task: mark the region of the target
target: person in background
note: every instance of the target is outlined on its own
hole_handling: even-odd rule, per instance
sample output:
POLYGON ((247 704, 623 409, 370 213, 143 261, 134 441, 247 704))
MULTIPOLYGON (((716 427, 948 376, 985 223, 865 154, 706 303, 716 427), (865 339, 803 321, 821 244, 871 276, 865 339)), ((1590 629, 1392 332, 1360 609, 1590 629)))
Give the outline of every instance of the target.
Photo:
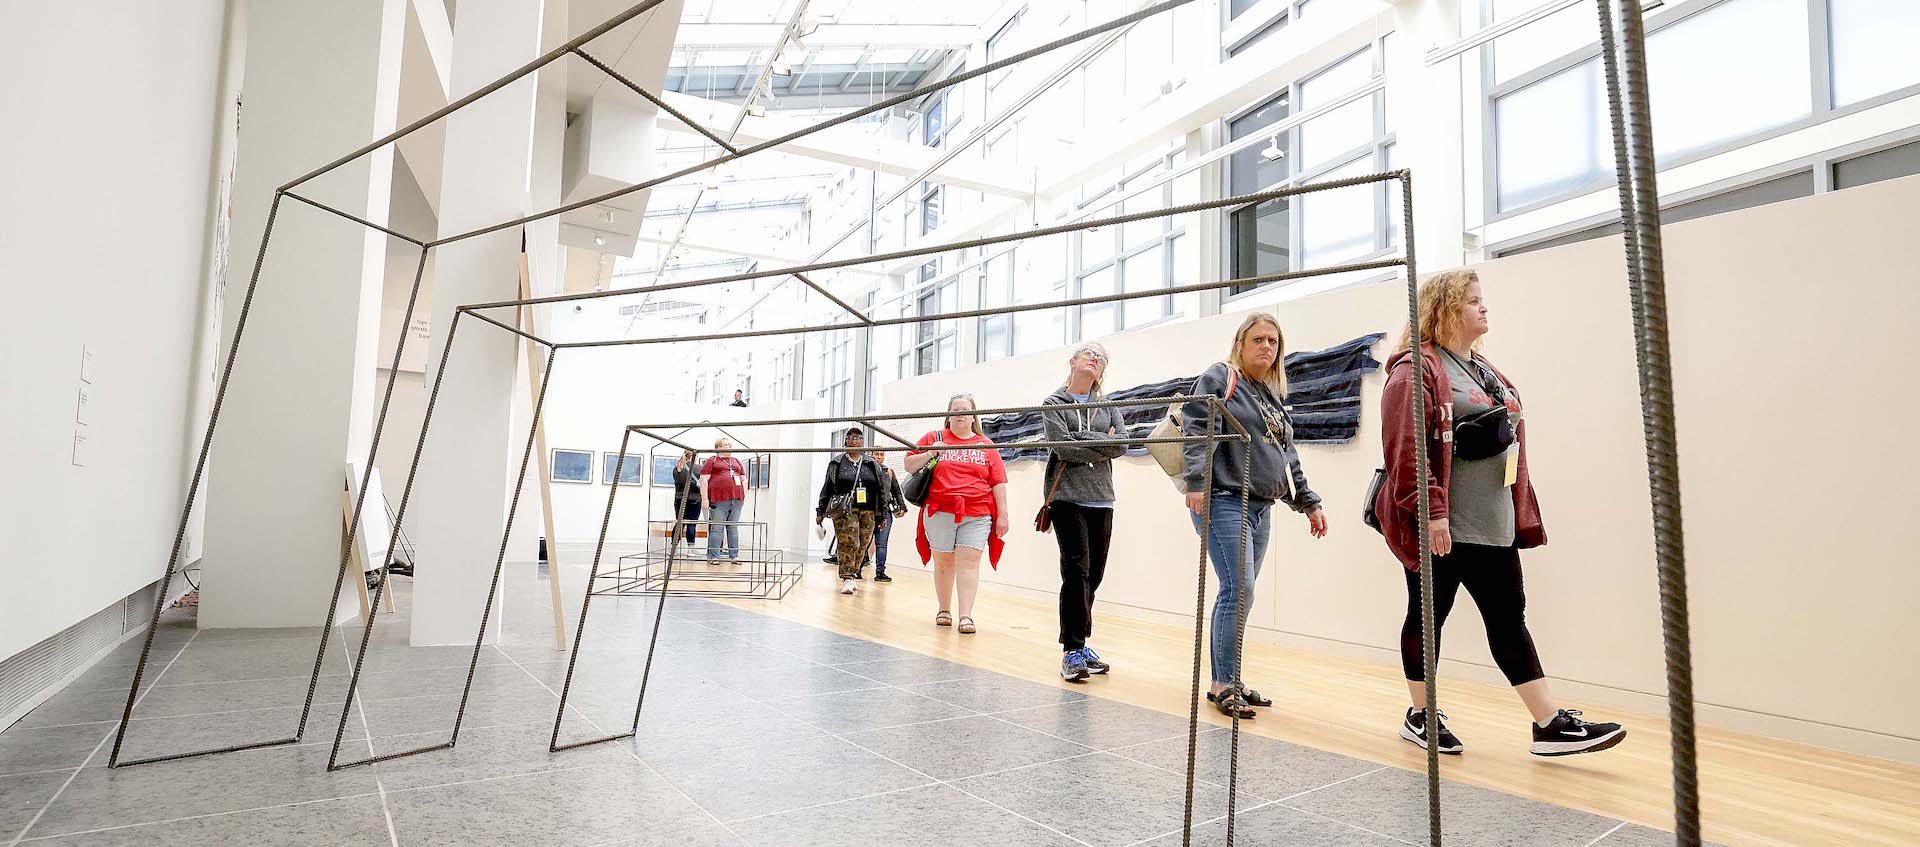
POLYGON ((742 390, 735 390, 732 402, 729 405, 733 407, 747 407, 748 403, 744 398, 742 390))
MULTIPOLYGON (((1237 681, 1244 604, 1250 603, 1270 535, 1269 512, 1276 500, 1307 516, 1309 535, 1323 538, 1328 528, 1320 497, 1309 488, 1294 445, 1292 425, 1282 402, 1287 393, 1283 360, 1285 346, 1276 317, 1256 311, 1239 324, 1226 361, 1212 366, 1197 378, 1191 394, 1222 397, 1225 409, 1251 437, 1250 441, 1191 442, 1184 446, 1186 502, 1196 532, 1202 532, 1221 586, 1213 606, 1211 632, 1211 689, 1207 697, 1221 713, 1245 719, 1254 717, 1253 706, 1270 706, 1272 701, 1237 681), (1211 457, 1211 489, 1206 481, 1211 457), (1202 510, 1211 510, 1203 522, 1202 510)), ((1210 404, 1195 401, 1182 407, 1182 432, 1188 436, 1207 436, 1210 404)), ((1214 434, 1234 431, 1222 421, 1214 434)))
POLYGON ((851 427, 843 437, 844 452, 830 459, 816 505, 816 525, 832 518, 835 531, 840 594, 849 595, 856 593, 860 569, 867 551, 873 540, 877 514, 890 506, 883 469, 864 453, 864 435, 858 427, 851 427))
MULTIPOLYGON (((1111 668, 1089 645, 1095 596, 1103 578, 1111 540, 1116 497, 1113 482, 1112 460, 1125 455, 1125 445, 1054 446, 1042 483, 1060 556, 1059 639, 1064 651, 1059 673, 1068 682, 1085 682, 1091 674, 1107 674, 1111 668)), ((1115 408, 1075 409, 1074 405, 1105 400, 1100 389, 1109 358, 1104 347, 1096 342, 1084 342, 1072 349, 1065 384, 1043 400, 1043 405, 1067 407, 1042 413, 1043 441, 1054 442, 1116 439, 1123 421, 1115 408)))
MULTIPOLYGON (((1525 618, 1525 596, 1519 550, 1543 545, 1547 538, 1528 468, 1523 408, 1512 383, 1476 351, 1489 328, 1488 312, 1476 272, 1461 269, 1439 273, 1421 284, 1418 295, 1426 421, 1417 429, 1411 424, 1413 353, 1409 336, 1388 360, 1381 421, 1385 480, 1373 505, 1389 548, 1405 567, 1406 611, 1400 639, 1404 673, 1413 706, 1405 714, 1399 735, 1423 749, 1427 743, 1419 544, 1415 438, 1427 437, 1429 507, 1436 638, 1440 634, 1459 588, 1465 586, 1481 613, 1493 659, 1533 716, 1531 753, 1545 757, 1602 751, 1622 742, 1627 732, 1620 724, 1584 722, 1580 711, 1556 708, 1525 618), (1486 424, 1504 417, 1506 427, 1486 424)), ((1435 734, 1440 753, 1459 754, 1464 747, 1439 714, 1435 734)))
POLYGON ((937 626, 956 626, 951 603, 958 588, 958 630, 965 635, 977 632, 972 614, 978 588, 980 559, 984 551, 995 568, 1009 527, 1006 494, 1007 475, 998 450, 980 431, 975 401, 969 393, 952 396, 942 429, 922 436, 917 445, 960 445, 967 449, 909 451, 904 463, 910 474, 933 462, 932 481, 920 518, 916 544, 924 562, 932 560, 938 611, 934 619, 937 626))
POLYGON ((886 507, 876 515, 877 522, 871 551, 868 557, 875 565, 874 582, 891 582, 892 578, 886 572, 891 525, 896 518, 903 517, 907 512, 907 505, 904 494, 897 477, 886 463, 884 451, 874 450, 871 455, 885 478, 887 495, 885 499, 886 507))
POLYGON ((740 461, 731 455, 732 442, 723 437, 715 441, 716 455, 708 458, 701 466, 700 475, 706 481, 705 490, 709 513, 708 560, 713 561, 724 555, 732 561, 739 558, 739 522, 744 496, 742 481, 745 471, 740 461))
POLYGON ((673 469, 675 514, 683 523, 685 549, 690 549, 695 542, 697 525, 701 511, 702 491, 696 466, 697 456, 693 450, 685 450, 673 469))

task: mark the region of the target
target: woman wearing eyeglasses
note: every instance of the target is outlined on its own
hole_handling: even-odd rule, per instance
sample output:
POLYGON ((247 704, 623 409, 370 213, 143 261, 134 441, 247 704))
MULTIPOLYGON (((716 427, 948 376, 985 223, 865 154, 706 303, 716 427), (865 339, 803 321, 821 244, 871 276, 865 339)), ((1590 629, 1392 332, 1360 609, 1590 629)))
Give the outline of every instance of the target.
POLYGON ((993 566, 997 565, 1009 527, 1006 496, 1007 476, 999 451, 982 432, 973 395, 964 393, 951 396, 941 430, 927 433, 917 443, 921 448, 937 445, 953 449, 909 451, 904 462, 910 474, 933 462, 931 485, 921 512, 915 545, 924 562, 932 562, 938 609, 934 624, 954 627, 963 635, 977 632, 973 609, 978 590, 980 560, 984 552, 993 566), (957 588, 957 619, 952 603, 957 588))
MULTIPOLYGON (((1282 403, 1287 391, 1283 361, 1284 343, 1276 317, 1258 311, 1248 316, 1236 330, 1228 359, 1207 369, 1195 382, 1191 394, 1216 396, 1249 437, 1249 441, 1192 442, 1183 447, 1186 500, 1196 532, 1202 532, 1221 588, 1213 605, 1211 631, 1211 688, 1208 698, 1221 713, 1245 719, 1254 717, 1253 706, 1271 706, 1271 700, 1238 682, 1241 628, 1269 540, 1269 511, 1276 501, 1307 517, 1309 532, 1313 538, 1325 537, 1327 524, 1319 496, 1309 488, 1294 445, 1292 426, 1282 403)), ((1194 401, 1181 407, 1182 433, 1188 436, 1207 436, 1212 404, 1194 401)), ((1213 435, 1238 432, 1221 421, 1213 435)))
MULTIPOLYGON (((1554 756, 1600 751, 1618 745, 1627 733, 1619 724, 1585 722, 1579 711, 1556 708, 1525 620, 1525 594, 1518 550, 1544 545, 1546 535, 1528 469, 1523 407, 1512 384, 1477 351, 1490 323, 1476 272, 1462 268, 1433 276, 1420 286, 1418 296, 1426 422, 1416 430, 1411 421, 1413 354, 1407 337, 1387 363, 1388 377, 1383 393, 1382 430, 1385 478, 1373 505, 1389 547, 1405 567, 1407 607, 1401 635, 1403 667, 1412 703, 1399 734, 1421 748, 1427 744, 1421 602, 1415 438, 1426 437, 1436 638, 1460 588, 1464 586, 1481 612, 1493 659, 1534 717, 1532 754, 1554 756)), ((1464 747, 1439 714, 1438 751, 1458 755, 1464 747)))
MULTIPOLYGON (((1125 445, 1104 444, 1084 446, 1055 446, 1043 477, 1045 500, 1060 553, 1061 584, 1058 607, 1063 656, 1060 671, 1066 682, 1085 682, 1091 674, 1106 674, 1111 669, 1089 645, 1095 596, 1103 578, 1111 539, 1116 497, 1113 482, 1112 460, 1125 454, 1125 445)), ((1077 404, 1104 401, 1100 389, 1108 359, 1105 348, 1096 342, 1083 342, 1072 350, 1065 384, 1043 400, 1043 405, 1063 407, 1041 413, 1045 441, 1060 442, 1115 439, 1122 422, 1116 408, 1076 408, 1077 404)))

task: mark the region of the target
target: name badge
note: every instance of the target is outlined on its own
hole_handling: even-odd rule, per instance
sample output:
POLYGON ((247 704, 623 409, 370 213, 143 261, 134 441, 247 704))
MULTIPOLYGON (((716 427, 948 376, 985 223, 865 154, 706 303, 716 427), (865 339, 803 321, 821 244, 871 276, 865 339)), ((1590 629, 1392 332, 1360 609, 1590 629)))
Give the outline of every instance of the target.
POLYGON ((1517 480, 1519 449, 1516 445, 1509 448, 1506 452, 1506 458, 1503 486, 1510 487, 1516 484, 1517 480))
POLYGON ((867 501, 867 490, 863 487, 857 487, 855 491, 855 503, 864 505, 867 501))

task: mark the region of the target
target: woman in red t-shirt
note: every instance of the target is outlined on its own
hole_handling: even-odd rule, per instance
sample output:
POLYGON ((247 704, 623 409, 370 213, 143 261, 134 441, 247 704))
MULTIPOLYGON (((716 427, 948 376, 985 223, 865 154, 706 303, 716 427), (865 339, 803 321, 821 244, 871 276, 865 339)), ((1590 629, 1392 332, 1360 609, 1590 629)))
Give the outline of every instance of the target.
MULTIPOLYGON (((949 414, 941 431, 929 432, 918 441, 918 445, 980 445, 976 448, 909 452, 904 463, 910 474, 934 461, 933 477, 926 502, 921 510, 917 543, 923 562, 932 559, 938 608, 934 623, 939 626, 954 626, 951 602, 956 583, 959 589, 958 630, 967 635, 976 631, 972 613, 979 582, 978 564, 984 551, 996 567, 1003 539, 1009 529, 1006 495, 1007 474, 998 451, 980 431, 978 417, 973 414, 949 414)), ((970 412, 978 407, 970 394, 959 394, 949 399, 948 412, 970 412)))

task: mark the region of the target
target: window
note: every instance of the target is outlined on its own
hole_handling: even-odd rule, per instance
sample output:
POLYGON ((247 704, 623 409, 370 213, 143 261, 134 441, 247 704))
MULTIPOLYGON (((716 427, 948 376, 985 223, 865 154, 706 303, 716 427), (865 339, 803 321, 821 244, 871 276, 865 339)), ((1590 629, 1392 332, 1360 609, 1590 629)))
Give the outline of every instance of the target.
MULTIPOLYGON (((1014 303, 1013 271, 1015 256, 1013 250, 986 262, 983 268, 979 301, 982 308, 1005 307, 1014 303)), ((982 362, 1013 355, 1013 314, 1002 314, 979 318, 979 357, 982 362)))
MULTIPOLYGON (((1377 71, 1383 44, 1378 42, 1309 76, 1228 122, 1229 136, 1235 140, 1268 137, 1268 142, 1240 150, 1229 159, 1228 190, 1240 195, 1388 170, 1394 139, 1385 124, 1385 93, 1349 103, 1300 127, 1297 132, 1273 133, 1269 128, 1295 111, 1320 107, 1370 83, 1377 71)), ((1351 187, 1235 207, 1227 211, 1228 267, 1235 278, 1263 277, 1361 260, 1394 249, 1398 229, 1386 220, 1395 204, 1388 195, 1398 189, 1394 182, 1351 187)), ((1241 294, 1261 284, 1235 286, 1231 294, 1241 294)))
POLYGON ((1229 18, 1236 18, 1243 13, 1257 4, 1260 0, 1230 0, 1228 8, 1229 18))
MULTIPOLYGON (((1020 52, 1024 43, 1020 31, 1027 10, 1023 8, 998 29, 986 42, 986 62, 991 63, 1020 52)), ((990 109, 997 89, 1009 79, 1022 77, 1024 63, 1020 63, 988 75, 986 82, 986 98, 990 109)), ((1012 90, 1018 92, 1024 87, 1017 82, 1012 90)))
POLYGON ((1832 71, 1832 101, 1836 107, 1848 105, 1874 96, 1920 83, 1920 63, 1912 59, 1913 44, 1920 43, 1920 15, 1915 15, 1911 0, 1827 0, 1832 71))
POLYGON ((818 362, 821 373, 821 380, 818 396, 825 401, 829 415, 850 415, 851 359, 851 331, 842 330, 828 334, 821 346, 818 355, 818 362))
MULTIPOLYGON (((1157 217, 1078 232, 1078 249, 1074 270, 1077 298, 1163 289, 1168 285, 1172 252, 1169 244, 1183 232, 1173 217, 1157 217)), ((1082 188, 1089 214, 1096 217, 1152 212, 1172 205, 1172 182, 1153 185, 1171 171, 1180 151, 1176 150, 1131 163, 1118 179, 1110 175, 1104 184, 1095 183, 1082 188), (1129 195, 1118 204, 1102 208, 1088 208, 1096 201, 1110 202, 1114 194, 1129 195)), ((1171 297, 1157 297, 1079 306, 1078 339, 1089 339, 1163 318, 1170 313, 1171 297)))
MULTIPOLYGON (((958 364, 958 337, 955 320, 921 322, 905 325, 912 333, 905 358, 911 364, 902 368, 904 373, 923 375, 954 367, 958 364)), ((956 278, 949 278, 917 292, 914 300, 916 316, 926 316, 956 311, 958 307, 958 283, 956 278)), ((938 276, 939 263, 933 262, 922 266, 919 277, 924 285, 938 276)))
POLYGON ((925 235, 934 232, 941 225, 942 207, 944 196, 944 186, 936 183, 925 182, 920 185, 919 214, 920 235, 925 235))
POLYGON ((947 129, 946 118, 946 96, 940 96, 935 98, 923 116, 922 125, 922 142, 926 147, 942 147, 947 129))
POLYGON ((1832 184, 1835 189, 1842 189, 1920 173, 1920 140, 1877 152, 1864 155, 1836 163, 1832 172, 1832 184))
MULTIPOLYGON (((1655 18, 1648 37, 1648 65, 1657 156, 1661 166, 1807 118, 1816 101, 1807 0, 1727 0, 1694 6, 1655 18)), ((1505 36, 1494 43, 1493 136, 1494 208, 1503 212, 1603 186, 1612 179, 1613 153, 1597 38, 1597 21, 1590 7, 1575 6, 1505 36), (1552 69, 1570 54, 1579 61, 1563 69, 1552 69)), ((1853 10, 1876 5, 1873 0, 1832 0, 1832 99, 1837 103, 1883 86, 1920 81, 1911 64, 1872 57, 1875 67, 1862 69, 1846 52, 1849 45, 1859 45, 1858 55, 1876 56, 1872 37, 1858 37, 1859 20, 1844 21, 1853 10), (1898 73, 1882 68, 1907 67, 1898 73)), ((1495 14, 1511 16, 1533 5, 1523 0, 1499 0, 1495 14)), ((1904 24, 1888 23, 1920 30, 1909 14, 1904 24)))
MULTIPOLYGON (((1812 171, 1804 171, 1713 195, 1665 207, 1661 210, 1661 221, 1663 225, 1735 211, 1815 194, 1814 180, 1812 171)), ((1498 256, 1507 256, 1551 248, 1621 233, 1622 228, 1617 220, 1513 249, 1499 251, 1498 256)))
POLYGON ((1277 33, 1285 27, 1290 21, 1290 16, 1283 15, 1228 50, 1229 57, 1236 56, 1277 33))
MULTIPOLYGON (((1066 299, 1066 261, 1065 240, 1058 236, 1022 241, 1012 256, 1013 282, 1017 302, 1024 304, 1055 302, 1066 299)), ((1065 344, 1066 308, 1048 308, 1012 314, 1014 354, 1026 354, 1065 344)))

